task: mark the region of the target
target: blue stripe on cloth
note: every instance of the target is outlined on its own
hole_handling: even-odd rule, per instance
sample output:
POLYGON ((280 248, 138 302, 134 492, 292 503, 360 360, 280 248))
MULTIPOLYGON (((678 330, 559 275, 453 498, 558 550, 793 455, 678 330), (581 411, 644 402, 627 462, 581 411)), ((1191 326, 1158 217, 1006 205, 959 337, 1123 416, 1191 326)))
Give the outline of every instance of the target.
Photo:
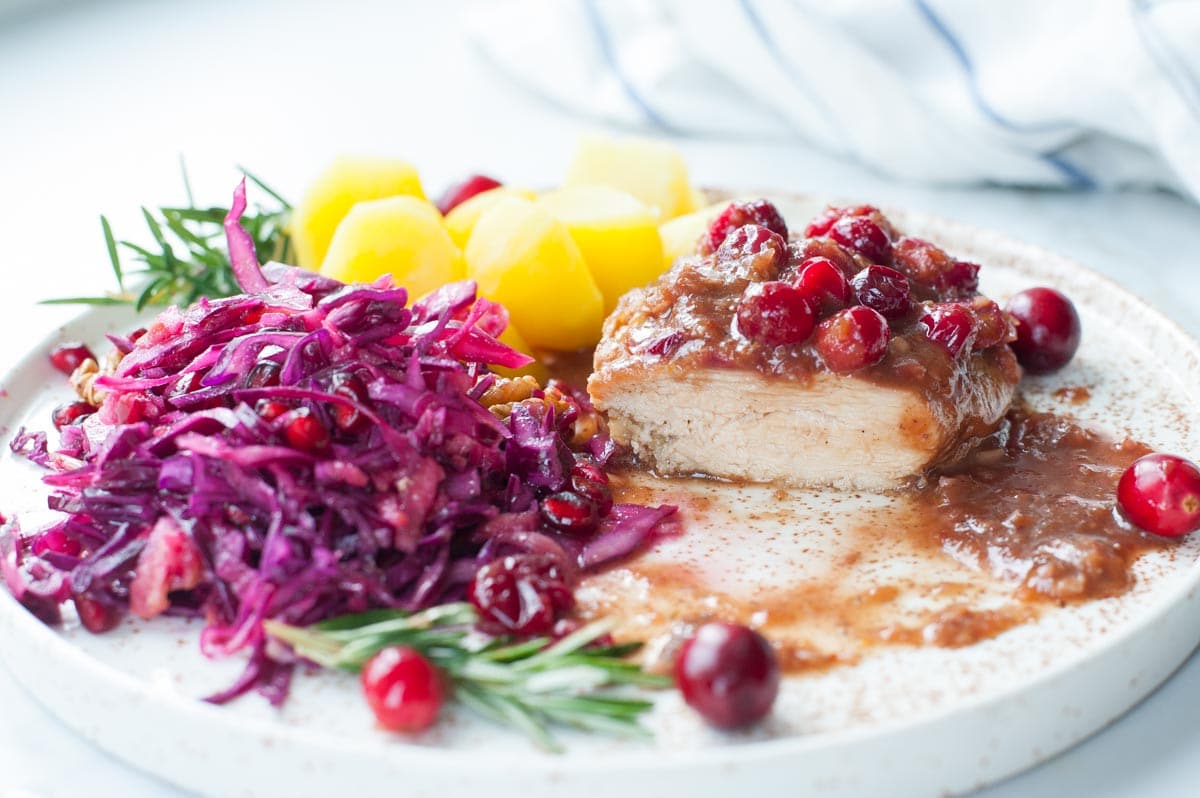
POLYGON ((830 108, 824 102, 809 86, 804 77, 797 72, 792 64, 783 54, 769 30, 749 0, 740 0, 740 4, 751 27, 762 42, 767 51, 783 70, 791 80, 795 88, 810 102, 843 145, 841 155, 857 162, 859 161, 851 141, 846 137, 845 132, 830 108))
POLYGON ((1160 33, 1150 14, 1156 4, 1153 0, 1135 0, 1132 10, 1136 29, 1140 38, 1155 62, 1165 74, 1193 115, 1200 121, 1200 79, 1191 71, 1187 62, 1172 47, 1168 40, 1160 33))
MULTIPOLYGON (((1012 132, 1035 134, 1067 131, 1075 126, 1065 122, 1052 122, 1036 124, 1022 124, 1009 119, 992 106, 983 95, 972 60, 963 45, 946 24, 925 0, 912 0, 914 6, 934 31, 947 45, 964 72, 969 93, 981 113, 996 124, 1012 132)), ((1042 153, 1038 156, 1067 179, 1072 187, 1090 189, 1096 188, 1096 182, 1087 174, 1060 154, 1042 153)))
POLYGON ((639 92, 625 73, 616 56, 610 34, 603 18, 594 0, 581 0, 601 53, 608 66, 630 100, 652 124, 665 132, 672 133, 678 132, 639 92))

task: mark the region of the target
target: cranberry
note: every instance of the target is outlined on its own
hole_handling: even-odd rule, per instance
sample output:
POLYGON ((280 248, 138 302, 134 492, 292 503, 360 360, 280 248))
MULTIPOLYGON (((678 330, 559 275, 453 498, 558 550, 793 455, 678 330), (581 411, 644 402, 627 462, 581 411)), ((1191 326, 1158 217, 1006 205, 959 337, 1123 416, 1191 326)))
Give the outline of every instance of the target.
POLYGON ((992 300, 979 296, 974 299, 971 305, 971 310, 976 320, 976 339, 973 346, 974 350, 983 350, 1011 340, 1013 333, 1012 325, 1006 313, 992 300))
POLYGON ((927 307, 918 322, 928 338, 943 347, 951 357, 956 357, 968 342, 975 330, 975 319, 966 306, 960 303, 936 303, 927 307))
POLYGON ((259 416, 268 422, 273 421, 293 409, 287 404, 277 400, 261 399, 256 404, 255 409, 259 416))
POLYGON ((121 612, 119 608, 84 595, 74 595, 73 600, 77 614, 82 625, 90 632, 97 634, 109 631, 117 626, 121 619, 121 612))
POLYGON ((701 626, 683 646, 675 665, 675 678, 684 700, 710 724, 723 729, 741 728, 759 721, 769 713, 779 691, 780 675, 774 652, 770 645, 759 633, 741 625, 714 622, 701 626))
POLYGON ((978 291, 978 275, 981 268, 978 264, 955 259, 934 284, 940 290, 962 296, 966 296, 978 291))
POLYGON ((360 679, 364 695, 380 726, 391 731, 414 732, 428 728, 436 719, 444 700, 443 687, 438 671, 427 659, 414 649, 406 646, 390 646, 380 650, 369 659, 362 668, 360 679))
POLYGON ((60 430, 64 427, 74 423, 95 412, 97 408, 85 402, 76 402, 58 406, 52 413, 52 422, 55 428, 60 430))
POLYGON ((851 286, 859 303, 877 311, 890 320, 901 317, 908 313, 912 304, 909 282, 903 274, 886 266, 871 265, 861 271, 851 279, 851 286))
POLYGON ((1017 294, 1009 302, 1006 309, 1015 321, 1017 339, 1011 344, 1019 362, 1030 374, 1046 374, 1059 370, 1071 360, 1079 346, 1081 331, 1080 320, 1071 301, 1057 290, 1037 286, 1017 294))
POLYGON ((813 306, 798 289, 788 283, 774 281, 761 283, 752 283, 743 293, 736 311, 737 330, 748 338, 769 345, 777 345, 801 343, 811 335, 815 322, 815 314, 813 306))
POLYGON ((714 251, 720 247, 730 233, 737 228, 750 224, 767 228, 778 235, 786 242, 789 235, 787 225, 777 207, 765 198, 748 202, 733 202, 722 211, 710 225, 704 242, 709 252, 714 251))
POLYGON ((907 275, 913 281, 929 287, 941 297, 964 298, 969 297, 977 291, 980 266, 970 262, 955 260, 938 246, 919 238, 903 237, 894 243, 892 256, 893 266, 907 275))
POLYGON ((479 612, 478 629, 496 635, 536 636, 551 633, 557 615, 568 611, 575 602, 566 577, 551 557, 537 554, 525 554, 504 557, 490 562, 477 571, 468 588, 468 599, 479 612))
POLYGON ((598 519, 598 508, 592 500, 573 491, 562 491, 544 498, 541 504, 541 513, 544 520, 552 526, 561 531, 572 534, 585 534, 594 530, 598 519))
POLYGON ((885 318, 875 310, 861 305, 839 311, 818 325, 816 335, 816 348, 828 368, 836 373, 850 373, 879 362, 886 354, 891 333, 885 318))
POLYGON ((96 360, 95 356, 87 346, 79 342, 68 342, 56 346, 49 355, 50 362, 56 369, 67 375, 72 374, 81 363, 88 359, 96 360))
POLYGON ((835 222, 829 232, 829 237, 847 249, 857 252, 875 263, 889 263, 891 258, 892 245, 889 237, 882 227, 870 218, 855 216, 846 216, 835 222))
POLYGON ((66 535, 61 528, 52 527, 36 538, 32 547, 33 553, 39 556, 48 552, 74 557, 78 557, 82 551, 82 547, 78 540, 66 535))
POLYGON ((318 418, 306 408, 298 408, 280 417, 279 422, 282 428, 284 437, 288 444, 297 450, 313 453, 320 452, 328 448, 330 441, 330 436, 328 431, 318 418))
POLYGON ((1155 453, 1138 458, 1123 474, 1119 482, 1117 495, 1119 508, 1134 525, 1154 534, 1171 537, 1181 536, 1200 528, 1200 469, 1192 461, 1173 455, 1155 453))
POLYGON ((270 359, 265 359, 257 362, 252 366, 243 379, 243 387, 253 389, 274 386, 279 384, 279 377, 281 370, 280 364, 270 359))
POLYGON ((823 257, 813 257, 802 261, 799 266, 795 286, 821 314, 826 314, 844 307, 849 304, 853 296, 850 285, 841 269, 830 259, 823 257))
POLYGON ((834 224, 844 217, 851 216, 866 216, 878 213, 878 209, 869 205, 842 207, 829 206, 820 214, 812 220, 806 228, 804 233, 807 238, 827 236, 834 224))
POLYGON ((436 206, 443 215, 447 214, 457 206, 479 194, 502 186, 501 182, 487 176, 477 174, 471 176, 459 183, 449 187, 438 201, 436 206))
MULTIPOLYGON (((335 426, 344 431, 349 432, 359 431, 365 427, 369 420, 357 407, 336 403, 330 405, 330 414, 335 426)), ((360 378, 352 374, 340 375, 335 379, 330 392, 334 395, 341 396, 360 405, 366 402, 368 395, 367 389, 360 378)))
POLYGON ((574 492, 589 499, 595 504, 600 517, 608 516, 613 504, 613 498, 608 476, 601 467, 594 463, 584 460, 577 460, 571 470, 571 487, 574 492))
POLYGON ((787 247, 786 240, 766 227, 749 224, 738 228, 728 235, 718 249, 717 257, 725 261, 762 255, 761 262, 756 262, 754 272, 770 277, 776 274, 787 258, 787 247))

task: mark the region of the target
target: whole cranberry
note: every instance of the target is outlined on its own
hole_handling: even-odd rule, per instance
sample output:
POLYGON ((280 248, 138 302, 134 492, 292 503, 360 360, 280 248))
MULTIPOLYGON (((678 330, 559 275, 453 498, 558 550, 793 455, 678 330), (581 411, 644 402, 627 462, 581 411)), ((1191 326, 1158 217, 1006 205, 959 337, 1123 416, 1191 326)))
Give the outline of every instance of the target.
POLYGON ((890 330, 886 319, 879 313, 871 308, 859 305, 836 313, 818 325, 816 333, 816 348, 828 368, 837 373, 851 373, 879 362, 886 354, 890 337, 890 330))
POLYGON ((278 418, 293 409, 290 405, 280 401, 267 399, 259 399, 256 404, 255 409, 257 414, 266 421, 270 422, 278 418))
POLYGON ((926 308, 918 323, 929 339, 943 347, 952 358, 957 356, 967 344, 975 330, 975 318, 965 305, 958 303, 933 303, 926 308))
POLYGON ((703 242, 709 252, 716 251, 732 231, 745 225, 752 224, 767 228, 778 235, 786 242, 789 235, 788 227, 777 207, 770 200, 760 199, 747 202, 731 202, 710 224, 707 234, 703 242))
POLYGON ((67 342, 57 346, 50 352, 49 357, 51 364, 58 370, 67 375, 71 375, 81 363, 88 359, 96 360, 95 356, 85 344, 78 342, 67 342))
POLYGON ((771 346, 804 342, 811 334, 815 323, 814 307, 797 288, 787 283, 775 281, 760 283, 753 283, 744 290, 736 311, 737 330, 746 337, 771 346))
POLYGON ((52 413, 52 422, 55 428, 60 430, 64 427, 74 423, 97 411, 97 408, 85 402, 75 402, 59 406, 52 413))
POLYGON ((742 625, 715 622, 703 625, 684 644, 675 663, 675 680, 685 702, 700 714, 709 724, 722 729, 735 729, 748 726, 760 720, 770 712, 779 690, 780 674, 774 651, 768 642, 758 633, 742 625))
POLYGON ((297 408, 279 417, 278 422, 288 444, 295 449, 305 452, 318 453, 327 449, 330 444, 330 434, 320 420, 308 408, 297 408))
POLYGON ((524 554, 508 556, 492 561, 477 571, 468 588, 468 598, 479 613, 478 628, 486 633, 496 635, 538 636, 551 633, 557 616, 570 610, 574 603, 574 598, 566 576, 548 555, 524 554))
POLYGON ((827 236, 835 223, 846 216, 866 216, 879 212, 876 207, 868 205, 846 207, 829 206, 810 222, 806 228, 804 234, 807 238, 827 236))
POLYGON ((829 231, 829 237, 844 247, 860 254, 875 263, 885 264, 890 262, 892 249, 891 241, 886 232, 872 218, 855 216, 845 216, 835 222, 829 231))
POLYGON ((404 646, 390 646, 380 650, 370 658, 362 668, 360 680, 364 695, 380 726, 391 731, 414 732, 428 728, 436 719, 444 700, 443 688, 440 676, 435 667, 415 649, 404 646))
MULTIPOLYGON (((364 405, 368 400, 368 391, 362 380, 355 374, 338 374, 333 380, 329 393, 347 399, 359 405, 364 405)), ((330 416, 336 428, 348 432, 355 432, 364 429, 370 420, 357 408, 350 405, 336 403, 328 405, 330 416)))
POLYGON ((613 504, 613 497, 609 479, 607 475, 600 466, 593 462, 582 459, 577 459, 572 468, 570 480, 573 491, 589 499, 595 504, 600 517, 608 516, 613 504))
POLYGON ((242 382, 244 387, 253 389, 278 385, 281 371, 281 365, 273 360, 269 359, 263 359, 255 363, 246 374, 242 382))
POLYGON ((1200 469, 1191 461, 1174 455, 1155 453, 1138 458, 1123 474, 1118 485, 1118 504, 1125 517, 1136 526, 1154 534, 1171 537, 1181 536, 1200 528, 1200 469))
POLYGON ((1036 287, 1016 294, 1008 303, 1006 310, 1015 321, 1017 339, 1011 344, 1020 364, 1031 374, 1047 374, 1061 369, 1072 359, 1079 345, 1081 334, 1081 323, 1072 302, 1061 293, 1049 287, 1036 287))
POLYGON ((912 305, 910 286, 906 277, 896 270, 880 265, 871 265, 857 273, 850 282, 858 303, 876 310, 886 318, 893 319, 902 317, 908 313, 912 305))
POLYGON ((795 286, 822 316, 842 308, 851 302, 853 293, 849 283, 841 269, 830 259, 823 257, 814 257, 803 260, 798 266, 795 286))
POLYGON ((774 276, 787 258, 787 247, 786 240, 766 227, 749 223, 736 229, 729 234, 717 250, 717 259, 730 260, 758 256, 763 259, 761 263, 755 262, 754 273, 768 278, 774 276))
POLYGON ((477 195, 484 192, 502 186, 500 182, 488 176, 476 174, 471 176, 460 182, 449 187, 437 202, 437 207, 443 215, 447 214, 457 206, 477 195))
POLYGON ((543 519, 553 527, 565 533, 577 535, 589 533, 595 529, 599 515, 597 505, 591 499, 573 491, 562 491, 544 498, 541 503, 541 514, 543 519))

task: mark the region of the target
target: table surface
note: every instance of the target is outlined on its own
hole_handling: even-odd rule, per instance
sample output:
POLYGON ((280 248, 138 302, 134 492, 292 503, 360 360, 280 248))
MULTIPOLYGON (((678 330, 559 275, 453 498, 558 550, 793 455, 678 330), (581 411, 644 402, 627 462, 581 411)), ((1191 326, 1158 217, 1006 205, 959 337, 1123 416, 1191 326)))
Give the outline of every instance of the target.
MULTIPOLYGON (((0 231, 8 244, 3 271, 19 290, 0 318, 0 373, 22 354, 21 344, 52 330, 75 311, 32 305, 30 298, 99 292, 112 287, 96 216, 105 211, 118 231, 138 231, 138 206, 183 200, 177 160, 184 154, 198 199, 222 202, 242 164, 294 197, 314 170, 339 152, 374 152, 404 156, 421 166, 426 185, 433 188, 468 171, 485 170, 526 185, 554 184, 562 175, 577 135, 600 122, 568 116, 504 81, 459 32, 457 4, 362 2, 332 4, 281 0, 156 3, 140 2, 60 3, 0 20, 0 231)), ((896 183, 789 143, 752 145, 694 140, 680 143, 699 184, 760 185, 858 198, 928 211, 996 229, 1067 254, 1112 277, 1200 337, 1200 208, 1164 193, 1087 193, 1002 189, 927 188, 896 183)), ((1200 762, 1200 659, 1194 656, 1167 684, 1114 725, 1067 753, 978 795, 982 798, 1033 798, 1081 794, 1099 798, 1163 798, 1195 794, 1200 762)), ((172 796, 180 792, 83 743, 0 672, 0 798, 86 794, 172 796)))

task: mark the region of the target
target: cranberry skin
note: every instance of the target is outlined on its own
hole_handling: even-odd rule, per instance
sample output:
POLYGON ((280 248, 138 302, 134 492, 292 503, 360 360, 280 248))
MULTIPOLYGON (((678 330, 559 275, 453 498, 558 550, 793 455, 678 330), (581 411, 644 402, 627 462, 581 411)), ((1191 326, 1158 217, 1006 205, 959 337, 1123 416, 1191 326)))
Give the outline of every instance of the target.
POLYGON ((317 417, 304 407, 289 412, 279 418, 284 437, 288 444, 298 450, 311 453, 320 453, 330 446, 330 436, 328 431, 317 417))
POLYGON ((265 359, 257 362, 252 366, 243 379, 243 386, 251 389, 268 387, 278 385, 281 368, 280 364, 270 359, 265 359))
POLYGON ((544 555, 527 554, 508 556, 492 561, 477 571, 468 588, 468 598, 480 615, 477 625, 480 630, 493 635, 535 636, 548 634, 552 631, 557 616, 570 610, 574 603, 574 598, 565 576, 553 559, 544 555))
POLYGON ((814 307, 818 308, 823 315, 844 307, 851 302, 853 295, 850 285, 841 269, 829 259, 824 257, 813 257, 802 261, 799 266, 795 286, 814 307))
POLYGON ((766 253, 766 258, 760 263, 755 263, 755 271, 760 274, 774 275, 786 260, 788 251, 785 239, 769 229, 760 225, 748 224, 738 228, 728 235, 717 250, 717 258, 721 260, 731 260, 754 256, 766 253))
POLYGON ((828 368, 837 373, 851 373, 879 362, 886 354, 890 337, 890 330, 886 319, 875 310, 861 305, 839 311, 818 325, 816 335, 816 348, 828 368))
POLYGON ((584 460, 577 460, 572 468, 571 477, 571 487, 574 492, 591 500, 596 506, 597 512, 600 517, 607 516, 613 507, 613 498, 608 476, 597 464, 584 460))
POLYGON ((483 192, 503 186, 501 182, 485 175, 476 174, 469 177, 463 181, 448 188, 437 203, 437 207, 443 215, 447 214, 457 206, 483 192))
POLYGON ((834 223, 829 232, 829 237, 847 249, 857 252, 875 263, 890 263, 893 245, 888 235, 876 222, 869 218, 854 216, 845 216, 834 223))
POLYGON ((1019 293, 1011 299, 1005 309, 1015 321, 1017 339, 1011 344, 1019 362, 1027 372, 1037 375, 1055 372, 1065 366, 1073 357, 1080 343, 1081 325, 1077 312, 1069 299, 1058 291, 1045 287, 1035 287, 1019 293))
POLYGON ((789 235, 788 227, 777 207, 765 198, 753 201, 732 203, 713 220, 709 227, 704 243, 710 252, 718 249, 733 230, 751 224, 764 227, 778 235, 786 242, 789 235))
POLYGON ((426 729, 434 723, 444 701, 444 693, 440 675, 434 666, 416 650, 405 646, 390 646, 379 651, 368 660, 361 671, 360 680, 364 695, 380 726, 391 731, 404 732, 416 732, 426 729))
POLYGON ((804 235, 808 238, 826 236, 837 221, 847 216, 866 216, 879 212, 876 207, 868 205, 844 207, 829 206, 820 214, 812 220, 806 228, 804 235))
POLYGON ((287 404, 278 400, 260 399, 256 404, 255 410, 260 417, 269 422, 278 418, 293 409, 287 404))
MULTIPOLYGON (((341 404, 331 404, 329 408, 330 415, 335 426, 339 429, 346 432, 355 432, 360 431, 366 427, 369 420, 357 407, 341 404)), ((368 399, 367 388, 360 378, 352 374, 346 374, 336 377, 329 393, 343 397, 359 405, 364 405, 368 399)))
POLYGON ((52 422, 55 428, 59 430, 95 412, 97 408, 85 402, 76 402, 58 406, 52 413, 52 422))
POLYGON ((66 535, 61 528, 54 527, 49 529, 34 540, 31 551, 36 555, 42 555, 48 552, 74 557, 79 557, 82 552, 82 546, 79 541, 66 535))
POLYGON ((859 303, 877 311, 886 318, 893 319, 902 317, 908 313, 912 305, 910 285, 906 277, 898 271, 885 266, 872 265, 862 270, 851 279, 851 286, 859 303))
POLYGON ((753 283, 745 289, 736 311, 737 330, 747 338, 771 346, 801 343, 812 334, 816 319, 814 307, 797 288, 787 283, 773 281, 761 283, 753 283))
POLYGON ((710 724, 721 729, 743 728, 759 721, 770 712, 779 690, 780 676, 775 654, 769 643, 758 633, 744 626, 727 623, 709 623, 700 627, 683 646, 675 665, 675 678, 684 700, 710 724))
POLYGON ((96 360, 95 356, 87 346, 79 342, 67 342, 57 346, 50 352, 49 357, 51 364, 58 370, 67 375, 71 375, 81 363, 88 359, 96 360))
POLYGON ((1128 520, 1143 530, 1162 536, 1178 537, 1200 528, 1200 469, 1191 461, 1174 455, 1155 453, 1138 458, 1123 474, 1118 485, 1117 498, 1120 509, 1128 520))
POLYGON ((598 519, 598 509, 595 503, 588 498, 572 491, 562 491, 542 499, 541 508, 542 518, 553 527, 568 534, 579 535, 585 534, 594 530, 598 519))
POLYGON ((973 347, 976 351, 987 349, 1013 339, 1013 328, 1009 318, 994 301, 981 296, 975 298, 970 305, 976 320, 976 337, 973 347))
POLYGON ((975 331, 975 319, 967 307, 960 303, 936 303, 927 307, 918 322, 928 338, 943 347, 952 358, 957 356, 965 347, 975 331))

